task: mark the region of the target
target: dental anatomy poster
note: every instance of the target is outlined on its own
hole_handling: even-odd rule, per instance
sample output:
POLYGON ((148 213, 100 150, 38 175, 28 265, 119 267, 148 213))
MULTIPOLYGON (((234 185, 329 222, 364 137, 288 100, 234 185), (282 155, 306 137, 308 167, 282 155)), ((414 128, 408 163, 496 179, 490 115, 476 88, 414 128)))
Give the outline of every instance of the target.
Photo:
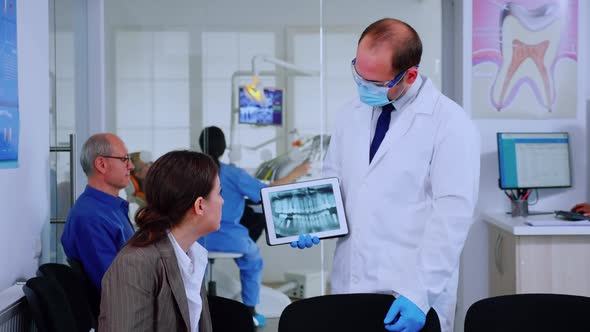
POLYGON ((18 84, 17 65, 16 0, 0 0, 0 106, 0 168, 18 168, 19 113, 18 104, 18 84))
POLYGON ((578 0, 517 0, 511 1, 489 0, 473 0, 472 45, 472 115, 477 118, 504 118, 537 119, 570 118, 576 117, 578 84, 578 0))

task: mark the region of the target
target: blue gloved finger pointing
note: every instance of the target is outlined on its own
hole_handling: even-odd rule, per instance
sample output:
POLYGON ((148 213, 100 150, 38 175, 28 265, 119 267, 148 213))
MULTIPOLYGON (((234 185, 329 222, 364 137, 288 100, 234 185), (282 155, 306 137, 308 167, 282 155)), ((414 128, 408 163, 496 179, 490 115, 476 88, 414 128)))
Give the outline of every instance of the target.
POLYGON ((299 237, 298 243, 298 247, 301 249, 305 249, 306 245, 305 243, 305 239, 304 235, 301 234, 299 237))
POLYGON ((393 321, 398 315, 400 311, 400 301, 395 300, 391 306, 388 312, 385 317, 384 322, 386 324, 391 324, 393 321))
POLYGON ((310 234, 307 234, 305 237, 305 245, 307 248, 311 248, 313 245, 312 240, 310 234))
POLYGON ((320 240, 317 236, 313 236, 312 240, 313 244, 319 244, 320 240))
POLYGON ((314 244, 319 244, 320 240, 317 236, 313 236, 313 237, 309 234, 304 234, 306 235, 300 234, 299 237, 297 241, 294 241, 290 243, 291 247, 294 248, 298 248, 302 249, 309 248, 313 247, 314 244))

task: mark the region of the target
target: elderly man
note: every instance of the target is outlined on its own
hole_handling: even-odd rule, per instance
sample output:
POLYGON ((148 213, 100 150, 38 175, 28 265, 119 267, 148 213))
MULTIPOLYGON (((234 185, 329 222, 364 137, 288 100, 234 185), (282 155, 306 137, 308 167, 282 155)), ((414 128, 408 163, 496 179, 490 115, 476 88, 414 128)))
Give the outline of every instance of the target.
POLYGON ((128 202, 118 196, 119 191, 128 185, 130 177, 130 171, 135 168, 129 160, 127 148, 121 139, 115 135, 107 133, 92 135, 83 145, 80 160, 83 169, 88 178, 88 184, 70 211, 61 239, 64 250, 67 256, 80 261, 96 289, 100 291, 102 277, 121 248, 134 233, 128 216, 129 206, 128 202))

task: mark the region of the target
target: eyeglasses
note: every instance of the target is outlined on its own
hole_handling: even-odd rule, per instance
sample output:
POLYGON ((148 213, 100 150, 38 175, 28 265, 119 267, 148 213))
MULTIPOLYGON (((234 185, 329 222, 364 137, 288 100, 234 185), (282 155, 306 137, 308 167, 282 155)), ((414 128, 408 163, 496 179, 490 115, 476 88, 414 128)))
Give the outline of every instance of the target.
MULTIPOLYGON (((356 70, 355 66, 356 58, 354 58, 351 64, 353 77, 355 81, 358 85, 372 86, 380 88, 384 87, 391 88, 400 82, 403 78, 407 72, 407 69, 401 72, 395 76, 393 80, 389 81, 372 81, 364 79, 356 70)), ((417 67, 419 66, 414 66, 417 67)))
POLYGON ((128 166, 129 164, 130 157, 127 155, 126 155, 122 157, 114 156, 100 156, 104 158, 117 159, 125 163, 125 166, 128 166))

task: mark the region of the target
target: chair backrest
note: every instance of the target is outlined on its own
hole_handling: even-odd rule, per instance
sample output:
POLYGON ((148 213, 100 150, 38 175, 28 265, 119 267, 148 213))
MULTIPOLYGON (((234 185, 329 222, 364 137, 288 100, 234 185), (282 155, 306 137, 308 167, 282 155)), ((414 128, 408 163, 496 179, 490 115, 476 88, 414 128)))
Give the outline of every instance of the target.
POLYGON ((65 295, 62 289, 54 280, 43 277, 34 277, 27 281, 23 288, 26 298, 38 331, 43 332, 76 332, 80 331, 77 327, 75 319, 65 295))
MULTIPOLYGON (((381 332, 385 331, 383 321, 394 300, 393 295, 377 294, 341 294, 339 295, 327 295, 300 300, 292 303, 281 314, 278 331, 285 332, 303 331, 307 332, 334 331, 357 331, 370 332, 377 331, 381 332)), ((422 331, 437 332, 441 330, 439 319, 435 311, 431 309, 427 314, 426 323, 422 331)))
POLYGON ((221 297, 208 295, 208 299, 213 331, 218 332, 232 332, 236 331, 245 332, 253 332, 255 329, 253 319, 247 307, 243 304, 237 301, 221 297))
POLYGON ((485 332, 500 331, 504 332, 529 331, 590 331, 590 298, 579 296, 555 294, 516 294, 483 299, 471 305, 466 314, 464 332, 485 332))
POLYGON ((40 266, 37 272, 38 276, 54 280, 62 289, 64 293, 76 320, 77 325, 80 331, 88 331, 92 328, 97 328, 97 320, 93 313, 86 291, 83 280, 69 266, 61 264, 49 263, 40 266))
POLYGON ((88 276, 81 262, 78 260, 68 257, 67 261, 69 265, 72 269, 82 280, 85 288, 85 292, 91 307, 93 315, 96 321, 98 321, 99 312, 100 308, 100 294, 88 276))

